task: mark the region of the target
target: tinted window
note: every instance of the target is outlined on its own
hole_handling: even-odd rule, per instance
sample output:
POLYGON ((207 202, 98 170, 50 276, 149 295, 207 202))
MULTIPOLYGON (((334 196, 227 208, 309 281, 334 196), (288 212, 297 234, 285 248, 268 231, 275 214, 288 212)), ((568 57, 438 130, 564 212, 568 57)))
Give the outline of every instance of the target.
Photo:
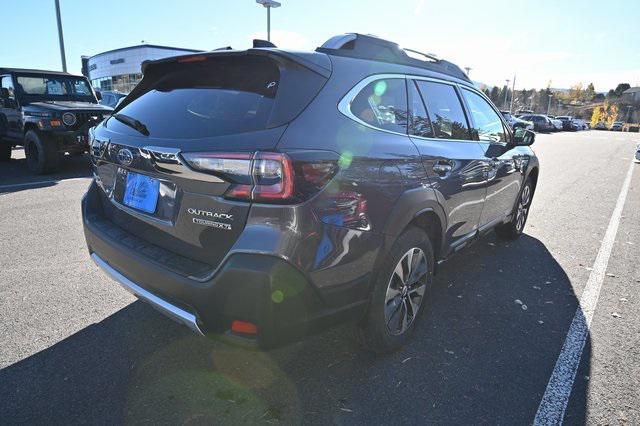
POLYGON ((408 86, 409 90, 410 120, 410 133, 417 136, 426 137, 433 137, 433 131, 431 123, 420 94, 417 89, 414 81, 410 81, 408 86))
POLYGON ((375 127, 386 130, 402 133, 406 133, 407 121, 407 100, 405 83, 405 79, 381 79, 370 83, 355 97, 351 104, 351 112, 357 117, 363 121, 375 127))
POLYGON ((1 87, 7 89, 9 96, 9 98, 15 98, 14 92, 14 88, 11 76, 1 76, 0 81, 1 87))
POLYGON ((453 86, 446 84, 437 83, 426 81, 417 81, 418 86, 426 105, 429 116, 432 123, 435 136, 439 138, 467 140, 471 138, 470 137, 465 116, 459 99, 453 86))
POLYGON ((484 98, 477 94, 463 88, 462 92, 468 106, 474 126, 480 140, 496 142, 506 142, 506 135, 500 117, 484 98))
POLYGON ((193 139, 263 130, 267 127, 279 86, 280 73, 276 64, 268 58, 256 57, 241 60, 232 58, 189 64, 178 64, 166 72, 159 72, 145 83, 145 91, 118 112, 136 119, 145 124, 151 136, 181 139, 193 139))

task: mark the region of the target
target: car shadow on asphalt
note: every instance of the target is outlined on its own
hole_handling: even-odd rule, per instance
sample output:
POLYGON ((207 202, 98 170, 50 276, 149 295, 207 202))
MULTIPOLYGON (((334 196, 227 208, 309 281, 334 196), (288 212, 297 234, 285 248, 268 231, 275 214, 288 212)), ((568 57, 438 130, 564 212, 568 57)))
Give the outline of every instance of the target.
MULTIPOLYGON (((375 356, 359 349, 352 325, 342 326, 279 349, 266 352, 247 351, 193 335, 138 301, 56 344, 0 371, 0 418, 18 422, 77 423, 254 423, 258 422, 363 424, 396 423, 530 423, 535 415, 578 303, 567 275, 541 241, 524 234, 517 242, 503 243, 491 235, 442 265, 436 278, 430 310, 417 327, 413 341, 395 355, 375 356)), ((566 419, 571 423, 584 423, 591 344, 587 343, 566 419)))
POLYGON ((72 156, 66 155, 60 160, 58 172, 44 175, 36 175, 30 172, 27 166, 22 149, 14 148, 11 160, 7 162, 0 162, 0 193, 9 193, 38 188, 44 188, 54 186, 60 182, 69 179, 83 178, 92 176, 91 175, 89 154, 72 156))

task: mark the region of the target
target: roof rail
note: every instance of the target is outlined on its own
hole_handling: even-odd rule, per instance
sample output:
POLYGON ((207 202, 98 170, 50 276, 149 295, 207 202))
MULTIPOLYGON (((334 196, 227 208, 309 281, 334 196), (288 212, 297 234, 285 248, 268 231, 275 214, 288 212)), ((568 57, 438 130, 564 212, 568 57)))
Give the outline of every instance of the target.
POLYGON ((432 54, 428 54, 411 49, 403 49, 397 43, 374 36, 355 33, 349 33, 335 36, 326 41, 322 46, 315 51, 332 55, 379 61, 412 66, 446 74, 471 83, 469 78, 456 64, 443 60, 432 54), (425 61, 409 55, 407 51, 425 57, 425 61))

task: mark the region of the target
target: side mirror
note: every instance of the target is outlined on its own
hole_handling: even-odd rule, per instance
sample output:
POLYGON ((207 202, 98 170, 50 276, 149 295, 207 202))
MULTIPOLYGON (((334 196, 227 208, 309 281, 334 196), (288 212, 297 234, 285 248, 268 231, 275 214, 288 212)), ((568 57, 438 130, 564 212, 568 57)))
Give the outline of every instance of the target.
POLYGON ((514 133, 514 137, 513 141, 515 146, 529 146, 533 144, 535 140, 535 133, 532 131, 520 128, 517 128, 514 133))
POLYGON ((95 90, 96 97, 98 101, 101 101, 102 100, 102 96, 101 91, 97 90, 95 90))

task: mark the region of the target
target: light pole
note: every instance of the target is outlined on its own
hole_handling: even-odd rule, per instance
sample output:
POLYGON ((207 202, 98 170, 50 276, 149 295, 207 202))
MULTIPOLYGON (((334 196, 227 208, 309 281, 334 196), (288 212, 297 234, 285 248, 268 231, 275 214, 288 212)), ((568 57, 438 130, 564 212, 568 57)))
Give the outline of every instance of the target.
POLYGON ((64 43, 62 26, 61 19, 59 0, 55 0, 55 6, 56 10, 57 22, 59 41, 61 58, 62 64, 63 72, 67 72, 66 61, 64 43))
POLYGON ((514 73, 514 77, 512 81, 512 93, 510 106, 509 110, 512 114, 513 110, 513 103, 515 96, 515 88, 516 76, 514 73))
POLYGON ((256 3, 260 4, 264 7, 267 8, 267 41, 270 41, 270 9, 273 8, 277 8, 281 6, 281 3, 278 2, 273 0, 256 0, 256 3))
POLYGON ((505 92, 505 94, 503 108, 506 109, 508 95, 509 85, 510 79, 506 79, 505 92))
POLYGON ((547 111, 546 115, 549 115, 550 109, 551 99, 553 98, 553 94, 550 93, 548 97, 548 104, 547 111))

